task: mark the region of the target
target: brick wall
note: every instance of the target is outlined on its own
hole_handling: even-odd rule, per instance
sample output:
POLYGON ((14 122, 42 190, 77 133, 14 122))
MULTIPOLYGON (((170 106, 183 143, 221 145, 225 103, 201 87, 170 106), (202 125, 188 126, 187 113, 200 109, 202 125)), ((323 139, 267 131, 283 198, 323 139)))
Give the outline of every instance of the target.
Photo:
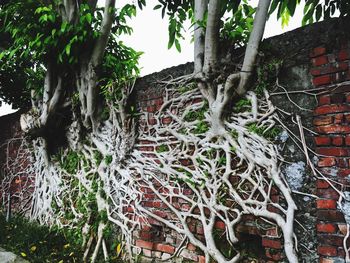
MULTIPOLYGON (((321 95, 318 96, 318 105, 314 111, 314 121, 315 131, 319 134, 315 135, 316 152, 320 155, 318 161, 318 167, 324 175, 332 180, 334 186, 339 190, 344 191, 348 190, 337 183, 348 185, 350 172, 350 83, 347 83, 350 79, 349 62, 350 64, 350 46, 348 41, 344 40, 339 44, 341 45, 330 48, 323 46, 315 47, 311 53, 312 65, 311 73, 313 77, 313 83, 316 88, 321 88, 321 95)), ((343 242, 346 231, 346 225, 343 213, 337 203, 339 196, 338 192, 325 180, 317 179, 317 194, 319 198, 317 201, 317 223, 318 251, 321 263, 344 262, 345 253, 343 246, 343 242)))
MULTIPOLYGON (((302 87, 310 91, 320 93, 317 97, 318 104, 314 110, 313 114, 301 113, 307 127, 312 128, 318 135, 314 135, 315 151, 320 154, 317 165, 320 170, 334 181, 347 184, 350 172, 350 91, 350 71, 349 67, 350 53, 349 37, 343 34, 347 31, 348 25, 335 20, 328 23, 322 23, 296 30, 283 35, 275 37, 264 42, 263 46, 268 47, 268 53, 272 56, 283 58, 285 62, 281 74, 281 82, 285 82, 288 90, 296 89, 302 87), (305 68, 308 76, 312 76, 312 84, 302 78, 300 68, 305 68)), ((317 235, 317 240, 310 240, 316 244, 316 252, 301 252, 300 257, 303 261, 308 253, 319 254, 319 263, 344 262, 343 239, 346 233, 346 225, 344 216, 337 204, 339 197, 337 193, 326 181, 319 178, 315 182, 305 180, 309 185, 312 192, 315 187, 315 193, 319 198, 315 203, 315 210, 306 211, 303 205, 305 201, 295 196, 299 209, 297 216, 308 213, 310 217, 316 217, 317 223, 311 223, 317 235)), ((134 233, 135 244, 143 255, 150 258, 169 258, 175 251, 181 240, 177 233, 165 227, 155 220, 149 220, 149 224, 141 222, 141 229, 134 233)), ((175 78, 192 72, 193 64, 187 64, 144 77, 138 80, 135 89, 136 93, 135 100, 138 104, 141 113, 147 113, 149 124, 154 124, 154 115, 159 109, 163 102, 163 91, 157 84, 157 80, 162 80, 170 75, 175 78)), ((281 262, 284 257, 282 248, 283 244, 280 238, 281 234, 278 228, 261 229, 256 226, 254 217, 247 217, 237 228, 241 240, 257 246, 262 252, 261 257, 268 262, 281 262)), ((0 117, 1 136, 0 141, 2 146, 18 129, 18 115, 0 117)), ((159 216, 170 219, 171 215, 160 201, 156 199, 150 189, 144 188, 144 207, 157 209, 159 216)), ((198 262, 204 262, 204 257, 192 244, 188 244, 186 248, 181 253, 181 257, 198 262)), ((150 153, 156 149, 146 141, 140 141, 137 146, 150 153)), ((287 98, 275 99, 279 107, 289 109, 287 98)), ((198 224, 193 224, 192 230, 196 235, 203 236, 203 228, 198 224)), ((3 148, 0 150, 0 163, 4 163, 5 159, 3 148)), ((219 220, 216 224, 218 231, 223 231, 223 224, 219 220)), ((166 124, 172 120, 165 119, 161 121, 166 124)), ((294 152, 290 159, 296 158, 294 152)), ((186 204, 179 202, 185 209, 186 204)), ((304 225, 309 222, 301 221, 304 225)), ((341 185, 335 184, 339 189, 341 185)), ((272 197, 278 199, 278 195, 272 197)), ((344 187, 343 191, 349 190, 344 187)), ((311 140, 307 141, 312 145, 311 140)))

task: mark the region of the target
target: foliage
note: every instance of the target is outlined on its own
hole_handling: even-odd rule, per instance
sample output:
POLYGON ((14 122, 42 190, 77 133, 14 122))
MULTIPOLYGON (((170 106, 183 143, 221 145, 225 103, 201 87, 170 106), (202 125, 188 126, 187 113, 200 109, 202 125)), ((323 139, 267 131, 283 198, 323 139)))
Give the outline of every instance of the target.
MULTIPOLYGON (((339 15, 340 17, 344 17, 350 14, 350 0, 306 0, 305 4, 303 9, 304 15, 302 22, 303 25, 308 24, 319 21, 322 19, 328 19, 335 16, 339 15)), ((290 17, 294 15, 296 8, 301 2, 300 0, 273 0, 271 5, 270 14, 276 10, 277 10, 277 18, 282 20, 282 26, 288 24, 290 17)))
MULTIPOLYGON (((247 43, 253 24, 253 16, 256 10, 250 5, 248 0, 231 1, 227 0, 222 0, 221 7, 220 36, 222 39, 231 40, 238 45, 242 45, 247 43)), ((194 10, 195 8, 193 0, 173 1, 169 1, 159 0, 157 5, 153 6, 155 10, 160 9, 163 19, 167 13, 169 22, 168 29, 169 37, 168 44, 168 48, 175 46, 178 51, 181 52, 181 47, 180 40, 183 39, 183 32, 187 29, 183 27, 186 20, 192 21, 190 31, 196 23, 201 27, 206 27, 206 21, 207 15, 203 21, 195 21, 194 14, 194 10)), ((141 2, 139 6, 144 6, 141 2)), ((143 1, 145 5, 145 1, 143 1)))
POLYGON ((256 123, 252 123, 247 126, 249 131, 256 134, 266 138, 266 139, 273 140, 281 133, 281 129, 280 128, 275 126, 275 127, 270 128, 263 125, 259 125, 256 123))
POLYGON ((68 242, 64 235, 56 230, 49 229, 48 227, 39 225, 34 222, 30 222, 26 219, 19 217, 14 217, 8 222, 5 221, 5 217, 0 213, 0 246, 18 254, 34 263, 53 262, 78 262, 82 257, 82 252, 80 248, 68 242))
MULTIPOLYGON (((20 100, 28 101, 29 91, 34 88, 40 95, 43 88, 43 78, 48 64, 56 64, 57 70, 73 76, 78 69, 78 65, 83 61, 85 54, 91 53, 95 42, 99 36, 103 15, 103 8, 91 9, 88 4, 80 4, 79 13, 73 23, 66 22, 58 11, 60 7, 59 1, 54 1, 49 4, 39 1, 30 0, 26 1, 16 0, 3 5, 0 11, 0 23, 4 25, 0 30, 1 35, 7 34, 10 38, 4 49, 0 50, 0 97, 9 102, 20 101, 19 105, 24 103, 20 100), (19 75, 13 75, 14 70, 19 75), (15 90, 9 90, 15 85, 15 90)), ((132 75, 138 74, 137 60, 141 54, 126 46, 118 39, 121 34, 129 34, 133 31, 127 24, 127 20, 137 13, 134 5, 127 4, 118 9, 104 55, 104 59, 99 73, 101 86, 109 81, 132 75)), ((65 88, 69 93, 73 93, 74 85, 65 88)))
POLYGON ((260 63, 257 69, 257 82, 255 87, 255 91, 256 91, 258 95, 262 95, 264 90, 269 90, 276 85, 275 84, 275 83, 280 69, 283 63, 283 60, 273 59, 271 61, 267 62, 260 63))
POLYGON ((62 150, 59 154, 61 157, 59 160, 60 166, 70 174, 74 174, 77 172, 79 163, 79 157, 78 153, 72 150, 70 150, 66 153, 68 154, 63 154, 62 150))

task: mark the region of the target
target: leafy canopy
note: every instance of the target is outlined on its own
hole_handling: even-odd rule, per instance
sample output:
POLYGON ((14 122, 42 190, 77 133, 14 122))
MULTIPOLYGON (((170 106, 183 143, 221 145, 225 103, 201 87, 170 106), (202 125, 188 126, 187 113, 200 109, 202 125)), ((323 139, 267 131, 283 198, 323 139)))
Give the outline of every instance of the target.
MULTIPOLYGON (((66 22, 60 11, 61 6, 60 1, 56 0, 49 4, 45 1, 27 0, 14 0, 4 4, 0 8, 0 36, 6 36, 6 40, 0 40, 0 84, 0 98, 10 103, 21 105, 16 92, 12 95, 14 86, 28 101, 30 89, 35 89, 38 93, 42 92, 44 72, 49 63, 54 63, 58 69, 67 72, 75 72, 84 59, 86 55, 92 52, 93 45, 99 36, 103 15, 103 8, 90 8, 86 1, 82 1, 79 7, 79 11, 73 22, 66 22)), ((107 47, 104 54, 103 64, 100 70, 100 75, 103 83, 108 80, 114 80, 138 74, 137 60, 141 54, 126 46, 119 39, 121 34, 131 34, 132 30, 127 24, 127 19, 136 15, 136 9, 134 5, 127 4, 121 8, 117 9, 107 47)))

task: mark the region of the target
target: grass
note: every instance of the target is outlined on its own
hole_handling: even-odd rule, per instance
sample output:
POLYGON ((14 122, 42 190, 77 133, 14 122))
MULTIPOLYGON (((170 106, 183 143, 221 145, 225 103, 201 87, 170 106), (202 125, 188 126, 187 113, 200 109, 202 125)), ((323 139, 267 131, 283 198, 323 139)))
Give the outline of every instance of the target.
POLYGON ((80 248, 75 247, 68 242, 62 233, 52 230, 45 226, 42 226, 34 222, 30 222, 26 219, 21 217, 14 217, 8 222, 6 222, 4 215, 0 213, 0 247, 19 255, 33 263, 43 263, 47 262, 54 263, 82 262, 82 253, 80 248))

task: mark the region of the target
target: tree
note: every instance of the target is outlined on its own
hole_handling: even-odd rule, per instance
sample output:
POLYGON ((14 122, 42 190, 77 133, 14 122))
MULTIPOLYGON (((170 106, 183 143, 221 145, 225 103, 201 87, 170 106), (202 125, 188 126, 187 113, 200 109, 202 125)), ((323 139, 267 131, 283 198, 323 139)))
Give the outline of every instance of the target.
MULTIPOLYGON (((106 0, 104 9, 98 8, 95 1, 25 1, 18 0, 5 3, 0 11, 0 20, 4 25, 4 32, 10 35, 9 43, 0 55, 3 72, 8 73, 19 67, 24 72, 23 83, 31 92, 32 109, 21 118, 22 128, 30 135, 33 152, 33 164, 29 172, 35 175, 36 186, 34 190, 30 216, 42 222, 68 228, 85 250, 84 260, 91 256, 91 262, 97 261, 101 246, 104 259, 108 260, 109 252, 107 246, 113 226, 119 227, 123 241, 116 245, 126 244, 128 255, 132 257, 132 233, 142 220, 150 217, 171 228, 202 250, 208 263, 211 257, 220 262, 236 262, 242 257, 236 245, 239 241, 234 228, 247 213, 271 221, 282 229, 286 254, 290 262, 297 262, 294 242, 293 226, 295 206, 290 190, 281 176, 279 154, 271 139, 277 133, 273 127, 277 119, 267 91, 261 89, 258 95, 248 86, 255 69, 259 46, 269 12, 270 0, 260 0, 256 10, 245 1, 212 0, 178 1, 160 1, 156 8, 169 15, 169 47, 174 45, 179 51, 182 25, 186 19, 192 19, 194 31, 194 73, 185 78, 167 83, 165 102, 155 119, 156 124, 150 129, 147 115, 142 117, 138 138, 152 143, 156 150, 152 155, 145 150, 134 148, 137 133, 129 98, 133 88, 133 80, 138 71, 136 60, 141 55, 116 40, 121 33, 130 33, 131 29, 126 24, 126 18, 135 15, 135 6, 129 4, 116 11, 114 0, 106 0), (243 46, 247 42, 242 65, 225 64, 219 53, 220 41, 224 39, 232 42, 233 47, 243 46), (171 221, 160 217, 156 210, 147 209, 142 205, 146 198, 145 186, 166 205, 173 217, 171 221), (219 219, 225 224, 225 242, 230 246, 230 253, 224 253, 215 239, 215 222, 219 219), (204 241, 194 235, 189 227, 193 222, 204 227, 204 241), (270 196, 273 188, 282 196, 282 203, 274 202, 270 196), (181 208, 173 198, 183 200, 187 208, 181 208), (57 134, 63 134, 63 138, 57 145, 57 134), (172 120, 167 126, 163 122, 167 117, 172 120), (272 205, 278 212, 270 211, 272 205), (182 165, 187 160, 189 165, 182 165), (184 194, 185 190, 192 194, 184 194)), ((298 1, 273 1, 270 8, 270 14, 277 8, 278 15, 286 20, 293 14, 298 1)), ((147 1, 139 0, 141 9, 147 1)))
MULTIPOLYGON (((128 98, 132 90, 134 79, 138 73, 137 62, 140 53, 125 46, 117 38, 122 34, 130 34, 132 30, 127 24, 127 19, 135 15, 136 9, 134 5, 126 5, 116 10, 114 0, 106 0, 103 8, 97 7, 97 1, 92 0, 86 1, 51 1, 18 0, 2 2, 0 12, 1 34, 8 38, 0 53, 1 69, 1 94, 11 102, 19 100, 12 97, 15 92, 7 90, 18 83, 19 90, 25 94, 31 94, 32 109, 21 117, 21 127, 30 137, 31 150, 25 149, 33 163, 28 169, 28 176, 35 176, 36 185, 33 195, 30 216, 42 223, 53 224, 73 230, 78 229, 72 236, 83 245, 85 259, 91 255, 91 262, 96 261, 100 247, 103 247, 104 257, 108 257, 104 238, 108 229, 106 210, 107 198, 103 191, 102 173, 112 173, 117 167, 98 172, 106 162, 120 162, 133 144, 135 136, 127 108, 128 98), (16 70, 20 71, 13 82, 11 78, 4 82, 9 75, 17 74, 16 70), (91 254, 90 249, 94 241, 95 248, 91 254), (79 195, 75 187, 80 185, 79 195), (82 174, 77 174, 79 167, 82 174), (106 160, 101 163, 101 158, 106 160)), ((8 179, 15 175, 8 170, 8 179)))

